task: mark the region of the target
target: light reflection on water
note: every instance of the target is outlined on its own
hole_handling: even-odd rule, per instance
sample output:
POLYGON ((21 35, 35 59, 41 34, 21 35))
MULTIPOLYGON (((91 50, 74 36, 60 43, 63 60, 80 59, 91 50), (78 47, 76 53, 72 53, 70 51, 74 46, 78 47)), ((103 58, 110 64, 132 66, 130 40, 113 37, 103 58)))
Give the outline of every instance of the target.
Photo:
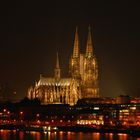
POLYGON ((102 134, 98 133, 89 133, 77 132, 79 133, 71 132, 48 132, 44 133, 36 132, 28 132, 30 131, 24 132, 22 131, 18 132, 14 130, 0 130, 0 140, 140 140, 140 138, 134 138, 126 134, 120 134, 122 133, 117 134, 109 133, 102 134))
POLYGON ((100 138, 100 133, 92 133, 92 138, 95 139, 99 140, 100 138))
POLYGON ((21 131, 19 133, 20 140, 24 140, 24 133, 25 132, 21 131))

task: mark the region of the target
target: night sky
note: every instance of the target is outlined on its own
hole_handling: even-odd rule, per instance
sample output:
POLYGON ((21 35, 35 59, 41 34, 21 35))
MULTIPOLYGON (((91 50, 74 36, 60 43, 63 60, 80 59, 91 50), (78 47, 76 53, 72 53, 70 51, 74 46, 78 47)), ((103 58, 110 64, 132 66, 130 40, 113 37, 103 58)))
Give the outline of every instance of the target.
POLYGON ((17 92, 17 95, 11 95, 15 98, 23 98, 27 92, 27 88, 33 84, 39 77, 40 73, 53 78, 56 56, 56 52, 59 52, 60 63, 61 67, 62 77, 68 76, 69 59, 72 52, 73 47, 74 35, 76 26, 78 26, 81 52, 85 52, 87 36, 88 26, 91 25, 94 44, 94 53, 97 58, 99 66, 99 74, 100 92, 101 96, 115 97, 121 94, 126 94, 140 96, 140 56, 139 33, 140 35, 139 26, 140 25, 139 18, 138 4, 126 1, 113 1, 110 3, 106 1, 101 1, 95 2, 94 0, 88 1, 89 0, 83 1, 72 2, 64 1, 57 1, 49 2, 48 0, 44 1, 32 1, 16 2, 12 1, 1 4, 0 27, 0 83, 6 83, 10 89, 17 92))

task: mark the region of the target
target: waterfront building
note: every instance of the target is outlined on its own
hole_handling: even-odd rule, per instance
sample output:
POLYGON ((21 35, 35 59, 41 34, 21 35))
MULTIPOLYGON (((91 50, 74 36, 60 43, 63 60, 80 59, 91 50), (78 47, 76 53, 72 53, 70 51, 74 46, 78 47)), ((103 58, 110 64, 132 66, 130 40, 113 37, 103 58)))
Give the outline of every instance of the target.
POLYGON ((40 79, 36 82, 34 86, 32 86, 28 89, 28 93, 27 95, 29 99, 39 98, 43 104, 60 103, 68 104, 73 105, 77 103, 78 99, 87 98, 97 98, 99 97, 98 76, 98 67, 96 58, 93 52, 93 45, 91 33, 91 29, 89 26, 87 41, 86 50, 85 54, 80 53, 80 46, 78 32, 78 28, 76 28, 74 43, 73 52, 70 58, 70 75, 72 75, 68 78, 62 78, 61 75, 61 69, 59 63, 58 53, 57 52, 56 66, 54 70, 54 77, 50 78, 40 75, 40 79))
POLYGON ((85 125, 97 128, 102 128, 102 126, 106 128, 115 128, 115 129, 119 128, 128 129, 139 128, 140 126, 140 103, 118 104, 83 104, 71 106, 67 104, 54 104, 40 105, 26 104, 24 105, 20 103, 14 103, 9 106, 5 106, 5 104, 1 105, 0 112, 0 123, 3 124, 16 124, 23 123, 23 121, 28 124, 30 121, 30 124, 40 125, 46 125, 46 124, 62 126, 73 125, 85 125))
POLYGON ((79 113, 77 117, 77 123, 82 124, 94 124, 99 125, 101 124, 106 126, 115 127, 120 127, 127 128, 136 127, 134 128, 140 127, 140 104, 138 103, 124 103, 122 104, 90 104, 78 105, 77 104, 76 109, 79 113))
POLYGON ((130 96, 126 95, 121 95, 117 97, 116 98, 116 103, 119 104, 126 104, 130 103, 131 99, 130 101, 130 96))

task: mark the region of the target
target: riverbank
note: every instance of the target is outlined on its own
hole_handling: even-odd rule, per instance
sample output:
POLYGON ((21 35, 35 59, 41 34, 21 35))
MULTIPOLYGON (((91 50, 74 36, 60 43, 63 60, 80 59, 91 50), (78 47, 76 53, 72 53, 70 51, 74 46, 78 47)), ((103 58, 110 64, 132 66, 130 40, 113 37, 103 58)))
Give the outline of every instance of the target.
POLYGON ((47 132, 52 131, 50 132, 57 131, 58 131, 58 128, 53 126, 46 126, 32 125, 15 125, 11 124, 7 125, 8 124, 4 125, 0 125, 0 130, 9 130, 24 131, 32 131, 43 132, 47 132))

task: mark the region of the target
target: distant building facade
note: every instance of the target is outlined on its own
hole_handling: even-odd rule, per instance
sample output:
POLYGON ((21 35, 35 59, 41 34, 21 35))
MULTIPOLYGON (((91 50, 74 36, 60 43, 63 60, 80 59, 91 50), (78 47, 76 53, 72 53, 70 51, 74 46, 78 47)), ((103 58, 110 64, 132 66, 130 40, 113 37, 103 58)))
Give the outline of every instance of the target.
POLYGON ((116 98, 116 103, 119 104, 127 104, 131 102, 131 100, 130 96, 126 95, 121 95, 117 97, 116 98))
POLYGON ((87 42, 86 49, 86 53, 81 55, 80 50, 79 40, 78 33, 78 29, 76 28, 75 38, 74 43, 73 53, 70 59, 70 75, 72 75, 68 78, 61 78, 61 70, 59 64, 59 60, 58 55, 57 53, 56 66, 54 72, 54 77, 52 78, 42 77, 44 76, 40 75, 40 80, 36 82, 34 86, 33 86, 28 89, 28 93, 27 95, 29 99, 39 98, 40 99, 42 103, 46 104, 55 103, 63 103, 73 105, 79 100, 77 99, 88 98, 97 98, 99 97, 98 76, 98 67, 96 58, 94 54, 93 53, 93 46, 90 26, 89 28, 87 42))

